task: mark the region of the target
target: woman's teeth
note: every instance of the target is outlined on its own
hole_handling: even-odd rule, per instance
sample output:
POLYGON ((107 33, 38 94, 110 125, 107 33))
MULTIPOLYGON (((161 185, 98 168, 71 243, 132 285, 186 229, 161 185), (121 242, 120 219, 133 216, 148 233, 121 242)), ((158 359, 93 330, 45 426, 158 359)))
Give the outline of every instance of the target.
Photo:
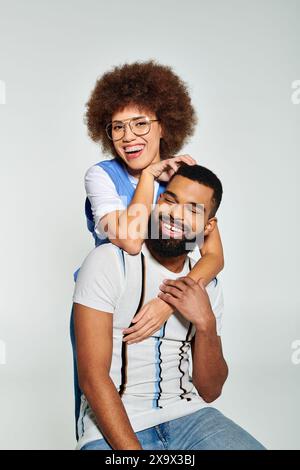
POLYGON ((135 153, 140 151, 145 147, 142 145, 140 146, 135 146, 129 147, 125 147, 125 149, 124 149, 126 153, 135 153))

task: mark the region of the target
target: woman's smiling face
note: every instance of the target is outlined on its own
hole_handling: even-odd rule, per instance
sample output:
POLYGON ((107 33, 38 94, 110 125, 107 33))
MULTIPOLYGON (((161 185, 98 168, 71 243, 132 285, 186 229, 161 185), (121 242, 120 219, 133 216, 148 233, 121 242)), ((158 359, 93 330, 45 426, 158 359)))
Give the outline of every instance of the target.
POLYGON ((128 171, 135 176, 139 176, 140 172, 151 164, 160 161, 160 140, 162 136, 162 129, 159 121, 151 122, 150 130, 146 135, 138 136, 133 133, 128 124, 130 119, 141 117, 146 117, 150 119, 157 119, 156 115, 152 112, 144 110, 134 105, 130 105, 116 112, 112 116, 112 124, 116 121, 125 122, 126 123, 124 136, 119 140, 113 142, 116 152, 125 163, 128 168, 128 171))

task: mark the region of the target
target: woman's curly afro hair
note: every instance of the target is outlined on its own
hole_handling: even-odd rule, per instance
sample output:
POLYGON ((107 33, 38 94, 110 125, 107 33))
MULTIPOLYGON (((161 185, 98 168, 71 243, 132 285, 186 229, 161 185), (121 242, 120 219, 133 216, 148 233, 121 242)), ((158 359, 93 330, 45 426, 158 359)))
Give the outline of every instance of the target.
POLYGON ((177 76, 169 66, 160 65, 152 59, 146 62, 136 62, 115 67, 100 77, 97 81, 89 100, 86 104, 87 109, 85 117, 89 135, 93 140, 102 144, 103 151, 117 156, 113 143, 106 135, 105 127, 110 122, 114 113, 123 109, 128 105, 134 105, 143 110, 153 112, 161 122, 163 134, 160 144, 160 152, 161 158, 167 158, 177 153, 186 141, 193 133, 197 121, 186 84, 177 76))

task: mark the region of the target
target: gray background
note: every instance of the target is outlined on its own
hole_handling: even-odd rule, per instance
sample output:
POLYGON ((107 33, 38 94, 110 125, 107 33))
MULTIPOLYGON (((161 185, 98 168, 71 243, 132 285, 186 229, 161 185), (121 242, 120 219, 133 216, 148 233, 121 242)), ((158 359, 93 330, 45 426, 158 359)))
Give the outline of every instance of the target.
POLYGON ((230 375, 216 406, 252 433, 270 449, 300 448, 299 423, 300 364, 292 364, 292 341, 300 339, 298 270, 299 260, 298 188, 300 136, 300 105, 291 103, 292 82, 300 78, 300 1, 287 0, 217 0, 175 2, 170 0, 141 2, 136 0, 106 2, 97 0, 0 1, 0 79, 6 82, 6 104, 0 105, 1 209, 0 255, 1 259, 1 304, 0 339, 6 343, 6 364, 0 365, 0 447, 10 449, 74 449, 72 377, 72 367, 68 328, 73 286, 72 274, 94 244, 85 226, 83 176, 88 167, 102 158, 99 148, 88 139, 83 120, 84 106, 97 77, 114 65, 152 58, 169 65, 187 82, 199 117, 196 135, 183 150, 216 172, 223 180, 225 195, 218 219, 225 249, 226 265, 222 275, 226 305, 223 334, 224 353, 230 367, 230 375))

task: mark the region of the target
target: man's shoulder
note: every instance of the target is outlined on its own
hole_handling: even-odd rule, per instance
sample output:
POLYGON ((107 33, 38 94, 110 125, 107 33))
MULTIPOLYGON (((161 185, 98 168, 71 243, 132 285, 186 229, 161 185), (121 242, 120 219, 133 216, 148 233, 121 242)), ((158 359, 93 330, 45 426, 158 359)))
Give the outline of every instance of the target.
POLYGON ((88 253, 83 262, 81 269, 85 268, 91 269, 96 267, 100 270, 107 270, 109 271, 111 267, 115 266, 123 262, 124 257, 122 249, 113 244, 109 242, 110 243, 104 243, 94 248, 88 253))
POLYGON ((88 254, 82 263, 82 267, 94 269, 96 266, 98 270, 106 270, 109 272, 113 271, 117 266, 121 266, 125 272, 130 266, 134 266, 138 263, 140 263, 141 254, 131 255, 119 247, 110 242, 106 242, 92 249, 88 254))

